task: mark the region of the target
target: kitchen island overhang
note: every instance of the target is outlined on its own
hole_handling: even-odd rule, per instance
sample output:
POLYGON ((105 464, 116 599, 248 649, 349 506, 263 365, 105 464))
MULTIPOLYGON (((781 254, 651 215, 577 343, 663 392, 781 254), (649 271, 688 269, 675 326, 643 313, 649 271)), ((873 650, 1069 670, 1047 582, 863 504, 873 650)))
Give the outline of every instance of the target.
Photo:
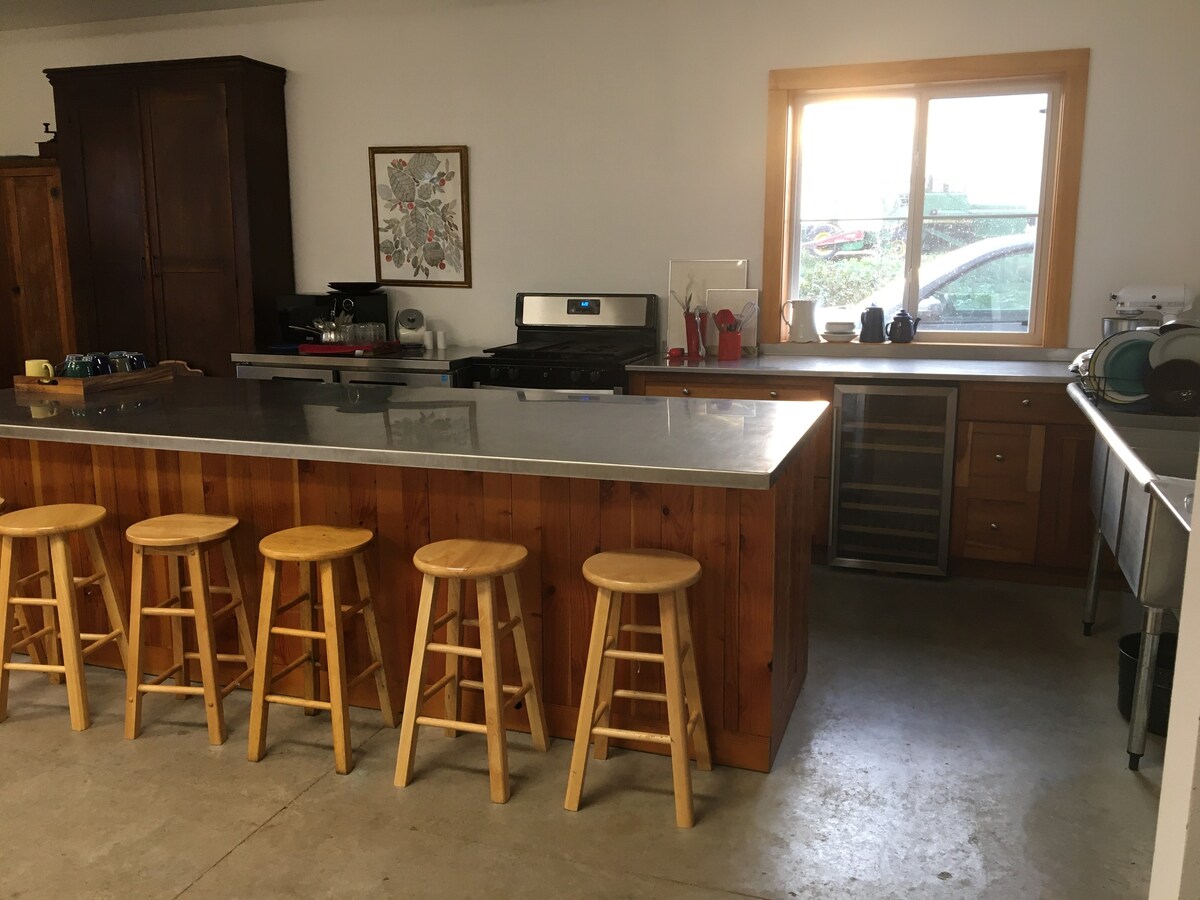
MULTIPOLYGON (((89 403, 76 409, 51 406, 45 398, 0 391, 0 490, 10 508, 57 502, 97 502, 110 510, 103 534, 122 584, 129 584, 124 528, 145 517, 179 511, 233 514, 243 522, 234 535, 238 566, 252 598, 259 578, 258 539, 273 531, 303 523, 369 526, 378 536, 370 561, 394 697, 402 697, 420 582, 410 557, 425 542, 454 536, 519 541, 531 550, 521 583, 551 731, 558 737, 572 736, 594 598, 579 568, 597 550, 642 546, 686 552, 700 560, 706 574, 691 593, 704 701, 717 762, 768 771, 806 674, 811 505, 810 484, 814 427, 827 412, 823 401, 782 403, 443 389, 374 388, 182 378, 156 392, 89 403)), ((664 713, 649 701, 622 700, 613 717, 631 727, 655 727, 664 713)), ((645 667, 617 674, 626 687, 653 692, 662 674, 645 667)), ((171 665, 166 634, 148 652, 152 672, 171 665)), ((375 693, 364 685, 353 701, 373 706, 375 693)), ((654 615, 649 603, 631 612, 642 624, 654 615)), ((301 691, 297 672, 279 685, 283 691, 301 691)), ((365 652, 365 635, 352 636, 351 656, 365 652)), ((299 649, 285 644, 279 652, 289 660, 299 649)), ((165 573, 155 573, 155 591, 165 588, 165 573)), ((511 724, 523 729, 525 716, 517 711, 511 724)))

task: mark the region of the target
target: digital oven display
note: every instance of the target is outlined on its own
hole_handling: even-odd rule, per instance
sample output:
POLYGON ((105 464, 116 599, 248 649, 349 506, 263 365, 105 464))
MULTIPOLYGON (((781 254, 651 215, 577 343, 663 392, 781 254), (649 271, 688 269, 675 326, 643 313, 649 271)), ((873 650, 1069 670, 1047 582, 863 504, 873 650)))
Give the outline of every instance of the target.
POLYGON ((600 300, 597 298, 572 298, 567 300, 567 309, 568 315, 599 315, 600 311, 600 300))

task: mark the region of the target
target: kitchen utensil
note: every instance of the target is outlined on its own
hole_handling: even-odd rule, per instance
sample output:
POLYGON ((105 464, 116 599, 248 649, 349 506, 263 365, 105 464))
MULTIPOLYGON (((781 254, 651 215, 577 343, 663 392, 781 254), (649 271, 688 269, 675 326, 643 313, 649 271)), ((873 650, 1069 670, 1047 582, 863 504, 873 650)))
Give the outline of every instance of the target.
POLYGON ((914 340, 919 322, 921 321, 920 317, 913 318, 905 309, 897 312, 892 321, 886 328, 887 337, 894 343, 907 343, 914 340))
POLYGON ((1154 342, 1149 351, 1150 366, 1157 367, 1169 360, 1191 360, 1200 362, 1200 328, 1182 328, 1162 335, 1154 342))
POLYGON ((380 289, 381 285, 377 282, 331 282, 327 284, 333 291, 338 293, 359 295, 360 294, 370 294, 380 289))
POLYGON ((1147 396, 1144 390, 1143 379, 1150 366, 1149 359, 1150 346, 1158 337, 1148 332, 1124 331, 1104 340, 1098 345, 1090 361, 1089 376, 1097 393, 1107 401, 1120 404, 1135 402, 1147 396), (1123 347, 1136 345, 1139 349, 1135 351, 1122 351, 1123 358, 1113 362, 1114 355, 1123 347))
POLYGON ((863 311, 860 317, 862 328, 859 339, 861 343, 881 343, 886 340, 883 321, 884 313, 883 309, 872 303, 868 308, 863 311))
POLYGON ((1183 314, 1185 310, 1189 310, 1196 298, 1195 292, 1186 284, 1158 284, 1156 285, 1135 285, 1127 286, 1110 295, 1110 299, 1114 301, 1118 317, 1138 317, 1146 313, 1157 316, 1160 320, 1165 317, 1176 318, 1183 314))
POLYGON ((1153 367, 1144 377, 1144 385, 1150 401, 1156 410, 1170 414, 1193 414, 1200 409, 1200 363, 1192 359, 1173 358, 1153 367))
POLYGON ((699 316, 689 311, 684 313, 686 353, 688 358, 701 358, 703 354, 703 344, 701 340, 699 316))
POLYGON ((856 335, 853 331, 847 332, 836 332, 824 331, 821 336, 827 341, 834 343, 846 343, 854 340, 856 335))
POLYGON ((1106 338, 1121 332, 1135 330, 1142 327, 1158 327, 1161 323, 1161 316, 1155 315, 1120 315, 1102 318, 1102 337, 1106 338))
POLYGON ((730 309, 724 308, 719 310, 715 314, 715 321, 719 331, 732 331, 736 330, 737 322, 737 318, 730 309))
POLYGON ((816 322, 816 311, 817 301, 809 299, 788 300, 784 307, 783 319, 789 327, 789 342, 804 343, 816 342, 820 340, 819 331, 816 322))
POLYGON ((55 374, 54 367, 48 359, 29 359, 24 361, 24 372, 26 376, 40 378, 53 378, 55 374))

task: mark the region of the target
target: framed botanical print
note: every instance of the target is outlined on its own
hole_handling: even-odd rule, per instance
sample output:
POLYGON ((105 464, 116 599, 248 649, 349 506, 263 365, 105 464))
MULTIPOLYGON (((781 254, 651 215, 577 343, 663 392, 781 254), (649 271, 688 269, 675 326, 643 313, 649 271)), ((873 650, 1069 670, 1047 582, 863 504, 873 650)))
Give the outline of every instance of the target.
POLYGON ((375 252, 376 280, 382 284, 420 286, 471 287, 468 197, 468 154, 466 146, 419 146, 415 147, 374 147, 369 149, 375 252))

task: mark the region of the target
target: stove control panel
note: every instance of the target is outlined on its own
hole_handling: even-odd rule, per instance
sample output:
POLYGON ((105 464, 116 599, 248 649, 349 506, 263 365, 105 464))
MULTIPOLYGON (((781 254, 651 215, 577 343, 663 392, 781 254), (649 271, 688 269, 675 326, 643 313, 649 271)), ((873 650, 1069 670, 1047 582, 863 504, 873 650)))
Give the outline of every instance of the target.
POLYGON ((597 297, 589 298, 568 298, 567 303, 567 311, 568 315, 584 315, 599 316, 601 312, 601 299, 597 297))

